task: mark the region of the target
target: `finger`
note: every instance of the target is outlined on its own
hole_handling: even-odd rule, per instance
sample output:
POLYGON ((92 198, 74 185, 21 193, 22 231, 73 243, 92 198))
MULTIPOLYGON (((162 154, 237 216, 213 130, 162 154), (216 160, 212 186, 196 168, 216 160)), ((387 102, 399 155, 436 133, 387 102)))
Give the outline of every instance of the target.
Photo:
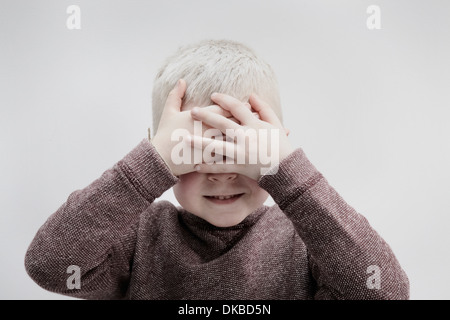
POLYGON ((222 136, 215 139, 199 136, 193 135, 189 135, 185 138, 190 147, 192 147, 195 149, 201 149, 204 154, 208 155, 213 153, 219 156, 222 161, 224 158, 227 164, 234 163, 236 158, 239 164, 245 164, 246 162, 245 147, 243 150, 242 145, 237 144, 232 140, 227 140, 227 138, 222 136))
MULTIPOLYGON (((239 123, 239 121, 235 118, 233 116, 230 112, 224 109, 217 105, 212 105, 210 106, 204 107, 204 109, 215 113, 223 116, 237 123, 239 123)), ((255 118, 260 119, 260 117, 258 113, 256 112, 252 112, 255 118)), ((251 105, 247 103, 245 103, 246 107, 247 107, 250 109, 251 109, 251 105)))
POLYGON ((274 111, 270 106, 270 105, 265 102, 255 94, 251 94, 249 100, 251 105, 254 110, 258 112, 262 121, 265 121, 270 123, 281 128, 282 126, 281 122, 274 111))
POLYGON ((211 99, 223 108, 227 110, 238 120, 244 125, 251 123, 255 118, 249 108, 243 103, 239 100, 229 95, 225 94, 218 93, 214 93, 211 95, 211 99))
POLYGON ((194 168, 197 172, 202 173, 238 173, 240 168, 241 167, 237 164, 231 163, 233 164, 220 164, 213 163, 209 164, 197 164, 194 168))
POLYGON ((228 129, 236 130, 242 127, 239 124, 221 115, 207 110, 203 108, 194 107, 191 111, 192 118, 199 120, 203 122, 210 127, 219 129, 221 132, 226 133, 227 128, 228 129))
POLYGON ((169 93, 168 97, 167 97, 164 109, 166 110, 166 109, 170 111, 176 111, 180 112, 182 104, 182 100, 186 91, 186 83, 184 79, 180 79, 175 86, 169 93))
POLYGON ((217 105, 212 105, 202 108, 204 109, 215 113, 225 117, 227 118, 231 118, 232 116, 232 114, 228 111, 217 105))
POLYGON ((211 151, 215 153, 223 156, 227 156, 227 153, 234 156, 235 145, 231 142, 225 141, 218 139, 213 139, 205 137, 193 135, 188 135, 185 139, 186 143, 188 143, 191 147, 204 150, 205 148, 209 149, 206 151, 211 151))
POLYGON ((236 119, 233 117, 232 117, 228 118, 228 119, 238 124, 240 124, 240 122, 236 119))
MULTIPOLYGON (((239 121, 235 118, 234 118, 230 112, 217 105, 210 105, 203 108, 205 109, 212 112, 216 113, 230 119, 231 120, 237 123, 239 123, 239 121)), ((260 119, 260 117, 258 113, 256 112, 252 112, 254 116, 258 119, 260 119)), ((248 103, 244 103, 245 106, 251 110, 252 108, 250 104, 248 103)))

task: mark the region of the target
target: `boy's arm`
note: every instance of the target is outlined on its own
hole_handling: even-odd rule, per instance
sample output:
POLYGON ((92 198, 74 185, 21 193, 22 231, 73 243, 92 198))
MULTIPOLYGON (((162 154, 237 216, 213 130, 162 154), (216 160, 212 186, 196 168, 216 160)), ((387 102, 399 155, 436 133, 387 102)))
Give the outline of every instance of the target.
POLYGON ((73 192, 66 201, 46 222, 39 230, 28 249, 25 259, 26 270, 32 279, 45 289, 55 292, 82 298, 105 299, 114 299, 123 298, 128 285, 130 261, 133 254, 135 238, 135 228, 141 213, 161 194, 175 184, 177 180, 149 141, 145 139, 119 162, 84 189, 73 192), (81 276, 80 288, 69 288, 68 283, 76 285, 76 271, 70 267, 79 268, 81 276))
POLYGON ((369 224, 367 220, 344 201, 340 195, 332 188, 321 174, 310 162, 301 149, 297 149, 281 162, 276 174, 270 175, 270 172, 262 177, 258 182, 261 187, 268 191, 280 208, 292 221, 296 230, 308 248, 312 274, 318 285, 318 289, 315 295, 315 299, 409 299, 409 283, 406 275, 400 266, 390 247, 369 224))

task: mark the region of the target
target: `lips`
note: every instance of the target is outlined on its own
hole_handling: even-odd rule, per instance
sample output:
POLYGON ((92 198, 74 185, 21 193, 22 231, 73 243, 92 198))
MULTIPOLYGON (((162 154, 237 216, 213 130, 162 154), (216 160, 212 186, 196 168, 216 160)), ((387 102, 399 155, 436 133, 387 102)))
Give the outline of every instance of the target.
POLYGON ((234 194, 227 196, 206 196, 204 197, 218 199, 222 200, 227 199, 228 199, 240 196, 242 193, 238 194, 234 194))
POLYGON ((219 203, 217 202, 229 203, 233 202, 239 198, 244 194, 242 193, 238 194, 224 195, 209 195, 203 196, 206 198, 214 202, 219 203))

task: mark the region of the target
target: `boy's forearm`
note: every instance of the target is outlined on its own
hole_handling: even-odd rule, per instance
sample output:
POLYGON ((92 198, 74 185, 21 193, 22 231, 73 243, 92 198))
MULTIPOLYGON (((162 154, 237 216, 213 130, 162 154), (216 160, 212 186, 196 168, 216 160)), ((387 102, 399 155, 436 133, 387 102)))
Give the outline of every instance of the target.
POLYGON ((311 164, 302 150, 298 148, 282 162, 276 174, 263 176, 259 181, 260 186, 268 191, 279 206, 292 221, 298 233, 308 248, 313 275, 318 283, 317 298, 352 299, 407 299, 409 295, 409 287, 408 280, 389 246, 385 242, 369 224, 366 218, 361 215, 345 202, 342 198, 328 183, 318 170, 311 164), (372 285, 372 272, 377 272, 380 277, 380 281, 372 285))
POLYGON ((132 232, 131 226, 138 221, 140 213, 146 209, 152 202, 175 183, 176 179, 161 160, 148 140, 144 140, 120 161, 107 171, 98 179, 85 188, 72 193, 67 200, 46 222, 38 231, 29 248, 25 260, 26 269, 30 276, 39 284, 48 290, 82 296, 88 294, 89 287, 95 288, 95 274, 98 273, 103 289, 107 282, 114 283, 114 279, 104 278, 114 276, 113 272, 120 268, 119 263, 127 269, 127 257, 118 257, 113 247, 118 244, 118 239, 127 232, 132 232), (80 267, 81 276, 87 275, 90 280, 85 282, 81 290, 67 290, 66 281, 69 276, 66 271, 71 264, 80 267), (112 265, 116 270, 108 270, 112 265))

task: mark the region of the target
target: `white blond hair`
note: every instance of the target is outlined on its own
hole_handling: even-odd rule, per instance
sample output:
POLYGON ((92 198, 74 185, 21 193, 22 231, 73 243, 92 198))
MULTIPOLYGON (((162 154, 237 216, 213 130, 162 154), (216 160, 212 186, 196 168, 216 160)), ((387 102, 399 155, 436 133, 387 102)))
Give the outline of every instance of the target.
POLYGON ((235 41, 227 40, 205 40, 200 42, 179 48, 175 54, 167 59, 157 74, 154 82, 152 98, 153 133, 156 133, 159 121, 168 95, 180 78, 184 79, 188 85, 184 99, 184 104, 193 104, 197 106, 205 106, 213 104, 210 98, 212 93, 217 92, 229 94, 246 103, 251 93, 256 93, 272 107, 282 122, 282 118, 278 85, 274 72, 270 65, 261 59, 248 47, 235 41))

